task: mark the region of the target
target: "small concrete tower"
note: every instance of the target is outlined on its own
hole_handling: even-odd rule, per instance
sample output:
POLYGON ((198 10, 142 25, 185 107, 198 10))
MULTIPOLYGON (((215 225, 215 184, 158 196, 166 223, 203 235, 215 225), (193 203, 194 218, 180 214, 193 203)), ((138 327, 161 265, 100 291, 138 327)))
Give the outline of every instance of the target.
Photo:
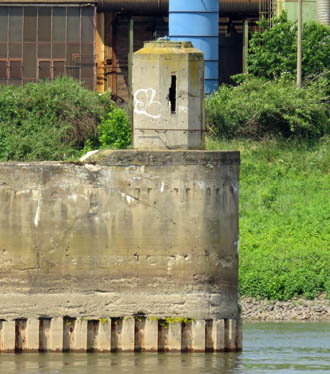
POLYGON ((134 148, 139 149, 203 149, 205 144, 204 105, 204 68, 203 53, 192 46, 191 42, 154 41, 145 43, 144 47, 134 54, 133 60, 134 130, 134 148))

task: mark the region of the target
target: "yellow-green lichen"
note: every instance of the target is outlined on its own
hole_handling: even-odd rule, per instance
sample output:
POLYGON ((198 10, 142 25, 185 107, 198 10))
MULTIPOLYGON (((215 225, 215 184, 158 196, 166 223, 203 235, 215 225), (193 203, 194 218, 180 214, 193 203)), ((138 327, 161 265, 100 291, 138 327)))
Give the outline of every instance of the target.
POLYGON ((110 319, 106 317, 101 317, 100 319, 99 317, 99 321, 101 324, 105 324, 110 323, 110 319))

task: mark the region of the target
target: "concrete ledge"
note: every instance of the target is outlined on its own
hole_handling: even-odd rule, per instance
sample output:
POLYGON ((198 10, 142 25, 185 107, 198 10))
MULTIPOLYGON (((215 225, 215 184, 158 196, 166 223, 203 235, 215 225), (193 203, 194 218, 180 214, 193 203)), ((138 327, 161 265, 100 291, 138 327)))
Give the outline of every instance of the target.
MULTIPOLYGON (((121 316, 125 317, 139 314, 140 305, 138 305, 139 300, 144 299, 144 313, 147 315, 156 316, 164 319, 169 315, 175 315, 183 318, 188 314, 186 310, 190 310, 189 317, 197 320, 208 319, 212 319, 210 315, 217 319, 233 319, 237 318, 237 308, 235 303, 226 303, 227 299, 216 294, 210 294, 205 292, 192 294, 186 293, 161 294, 161 298, 158 294, 148 294, 137 292, 133 295, 125 292, 110 292, 80 293, 33 294, 28 295, 22 294, 13 294, 7 295, 0 292, 1 305, 0 320, 27 318, 42 318, 52 311, 52 318, 69 315, 73 318, 84 316, 90 320, 99 319, 101 315, 112 316, 121 316), (205 314, 199 310, 205 308, 205 314), (24 308, 20 307, 24 304, 24 308), (196 309, 198 305, 200 309, 196 309)), ((51 327, 52 333, 51 339, 57 339, 53 327, 51 327)), ((58 326, 59 334, 62 335, 63 326, 58 326)), ((58 323, 53 319, 51 319, 51 324, 58 323)))
POLYGON ((106 166, 128 166, 132 165, 139 166, 143 165, 148 166, 167 166, 180 165, 184 166, 191 165, 204 165, 216 163, 225 165, 240 164, 240 152, 236 151, 209 151, 195 150, 191 151, 187 150, 158 150, 160 151, 150 150, 99 150, 83 161, 86 163, 95 163, 106 166))

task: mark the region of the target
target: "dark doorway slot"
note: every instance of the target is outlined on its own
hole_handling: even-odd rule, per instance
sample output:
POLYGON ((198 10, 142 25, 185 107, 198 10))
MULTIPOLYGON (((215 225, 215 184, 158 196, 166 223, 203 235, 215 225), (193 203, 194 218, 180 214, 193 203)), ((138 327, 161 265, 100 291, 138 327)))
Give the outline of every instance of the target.
POLYGON ((171 86, 169 90, 169 100, 171 108, 171 113, 174 114, 176 113, 176 83, 177 77, 174 75, 172 75, 171 78, 171 86))

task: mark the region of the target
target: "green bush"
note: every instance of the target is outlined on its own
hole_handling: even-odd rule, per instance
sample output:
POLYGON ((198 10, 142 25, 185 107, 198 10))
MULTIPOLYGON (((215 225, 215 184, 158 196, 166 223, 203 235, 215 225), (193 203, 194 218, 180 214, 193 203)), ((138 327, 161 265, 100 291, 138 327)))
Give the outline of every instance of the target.
POLYGON ((241 294, 261 298, 287 300, 295 296, 302 296, 306 298, 313 298, 321 292, 326 292, 330 298, 330 221, 329 202, 330 180, 330 137, 326 136, 316 141, 291 141, 271 139, 256 142, 251 140, 209 140, 208 149, 241 150, 240 201, 239 289, 241 294))
MULTIPOLYGON (((257 77, 263 77, 269 79, 279 77, 284 73, 296 74, 297 46, 297 26, 296 22, 288 21, 286 13, 282 13, 279 17, 276 17, 271 20, 272 27, 269 27, 269 21, 264 19, 258 23, 262 31, 253 34, 249 42, 248 69, 249 73, 257 77)), ((307 22, 303 24, 302 47, 302 69, 303 77, 319 74, 330 66, 330 27, 316 22, 307 22)))
POLYGON ((328 79, 326 73, 305 83, 304 88, 298 89, 290 74, 285 74, 278 78, 271 81, 261 78, 250 76, 243 80, 241 84, 235 87, 231 86, 221 86, 218 91, 209 96, 206 102, 208 125, 211 136, 231 138, 236 137, 247 137, 255 139, 259 139, 269 136, 281 135, 287 138, 294 136, 309 138, 315 138, 330 133, 330 108, 328 79))
POLYGON ((109 148, 122 149, 126 148, 130 145, 131 141, 131 127, 130 122, 124 110, 119 108, 113 108, 113 110, 107 114, 106 118, 103 118, 98 128, 99 140, 100 144, 102 148, 109 148))
POLYGON ((18 88, 0 86, 0 161, 17 160, 25 161, 40 160, 64 160, 78 158, 87 139, 97 137, 97 127, 101 119, 106 116, 112 108, 110 95, 101 95, 83 88, 77 81, 66 77, 62 77, 52 82, 44 81, 37 83, 30 83, 18 88))

